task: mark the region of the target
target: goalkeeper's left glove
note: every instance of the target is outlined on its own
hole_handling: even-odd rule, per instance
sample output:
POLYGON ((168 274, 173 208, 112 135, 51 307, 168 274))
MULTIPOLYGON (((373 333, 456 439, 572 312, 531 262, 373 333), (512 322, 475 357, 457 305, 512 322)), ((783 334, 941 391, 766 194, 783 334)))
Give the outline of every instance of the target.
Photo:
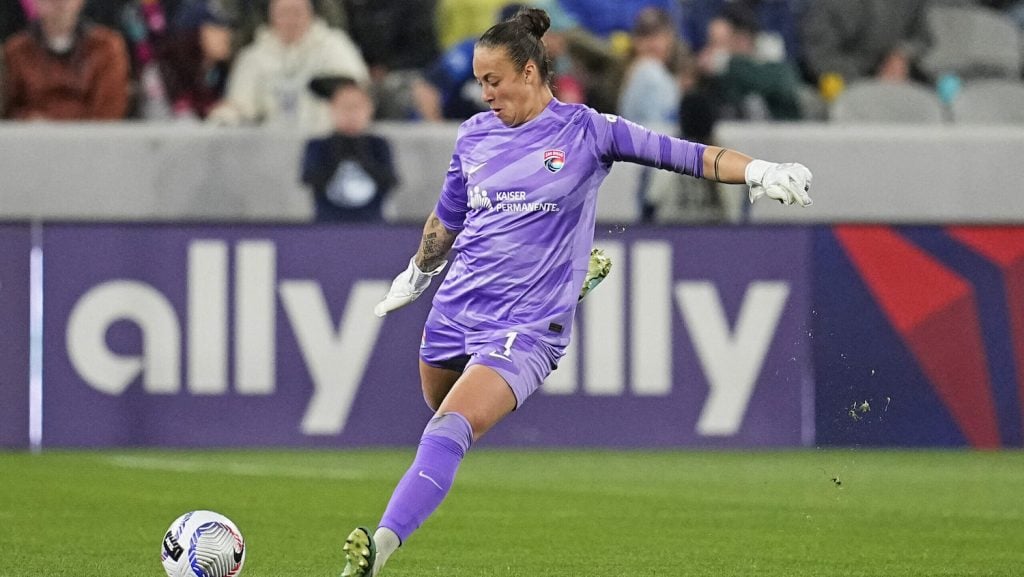
POLYGON ((374 307, 374 314, 379 317, 384 317, 390 312, 407 305, 417 299, 428 287, 433 277, 439 275, 447 263, 447 259, 432 270, 422 272, 415 263, 415 256, 410 259, 408 267, 394 279, 390 288, 384 299, 374 307))
POLYGON ((796 203, 805 207, 813 204, 809 192, 813 174, 802 164, 794 163, 778 164, 760 160, 752 160, 747 166, 745 172, 745 179, 749 189, 749 198, 751 203, 764 196, 777 200, 783 204, 788 205, 796 203))

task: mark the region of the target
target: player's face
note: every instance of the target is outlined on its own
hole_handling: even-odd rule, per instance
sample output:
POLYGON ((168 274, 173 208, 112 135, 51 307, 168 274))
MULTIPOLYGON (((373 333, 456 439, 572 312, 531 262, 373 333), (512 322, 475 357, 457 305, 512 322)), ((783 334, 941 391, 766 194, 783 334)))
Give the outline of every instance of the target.
POLYGON ((535 110, 540 86, 537 70, 533 62, 528 62, 522 71, 517 71, 514 64, 509 58, 505 49, 482 46, 477 46, 474 51, 473 68, 474 75, 481 87, 483 100, 505 125, 516 126, 530 120, 541 111, 535 110))

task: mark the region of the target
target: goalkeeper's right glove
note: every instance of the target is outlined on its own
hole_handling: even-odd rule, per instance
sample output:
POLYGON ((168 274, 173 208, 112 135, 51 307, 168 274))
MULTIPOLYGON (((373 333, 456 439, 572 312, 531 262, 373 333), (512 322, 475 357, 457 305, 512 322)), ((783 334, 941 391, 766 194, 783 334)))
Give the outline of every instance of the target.
POLYGON ((420 271, 415 262, 415 256, 410 259, 408 267, 394 279, 390 288, 384 299, 374 307, 374 314, 379 317, 383 317, 392 311, 402 307, 416 300, 428 287, 433 277, 439 274, 447 264, 447 259, 434 269, 427 272, 420 271))
POLYGON ((588 264, 588 270, 582 287, 578 297, 578 303, 610 274, 612 263, 610 258, 605 254, 603 250, 596 248, 592 248, 588 264))
POLYGON ((812 201, 808 194, 812 178, 811 171, 801 164, 795 163, 778 164, 759 160, 752 160, 745 169, 745 177, 746 183, 749 187, 749 198, 751 203, 764 196, 777 200, 783 204, 788 205, 796 203, 805 207, 811 205, 812 201))

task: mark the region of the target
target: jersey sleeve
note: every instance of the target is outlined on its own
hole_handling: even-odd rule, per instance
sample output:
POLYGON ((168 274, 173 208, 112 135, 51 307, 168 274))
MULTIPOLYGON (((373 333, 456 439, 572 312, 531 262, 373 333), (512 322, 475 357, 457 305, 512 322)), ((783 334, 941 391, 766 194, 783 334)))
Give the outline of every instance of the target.
POLYGON ((658 133, 616 115, 595 113, 589 114, 591 126, 594 132, 596 151, 599 159, 607 164, 618 161, 625 161, 703 178, 703 156, 706 145, 685 140, 658 133))
POLYGON ((435 207, 435 214, 446 229, 453 231, 461 231, 464 227, 464 221, 469 209, 466 193, 466 179, 462 169, 462 164, 457 149, 452 157, 438 201, 435 207))

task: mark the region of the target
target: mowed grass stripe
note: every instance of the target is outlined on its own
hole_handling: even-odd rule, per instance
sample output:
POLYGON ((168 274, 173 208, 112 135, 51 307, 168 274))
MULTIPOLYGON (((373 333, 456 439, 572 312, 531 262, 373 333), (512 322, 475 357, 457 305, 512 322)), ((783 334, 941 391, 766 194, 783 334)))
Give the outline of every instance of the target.
MULTIPOLYGON (((757 452, 667 451, 519 451, 476 448, 465 461, 447 502, 391 561, 385 577, 444 576, 448 577, 612 575, 831 576, 1020 575, 1024 566, 1024 452, 813 450, 757 452)), ((52 451, 37 455, 0 452, 0 577, 47 575, 83 577, 160 576, 159 547, 166 526, 183 511, 204 507, 226 514, 240 526, 249 547, 243 577, 334 576, 340 572, 340 543, 352 525, 376 523, 397 480, 411 461, 413 449, 333 451, 52 451), (341 492, 358 497, 341 507, 341 492)))

